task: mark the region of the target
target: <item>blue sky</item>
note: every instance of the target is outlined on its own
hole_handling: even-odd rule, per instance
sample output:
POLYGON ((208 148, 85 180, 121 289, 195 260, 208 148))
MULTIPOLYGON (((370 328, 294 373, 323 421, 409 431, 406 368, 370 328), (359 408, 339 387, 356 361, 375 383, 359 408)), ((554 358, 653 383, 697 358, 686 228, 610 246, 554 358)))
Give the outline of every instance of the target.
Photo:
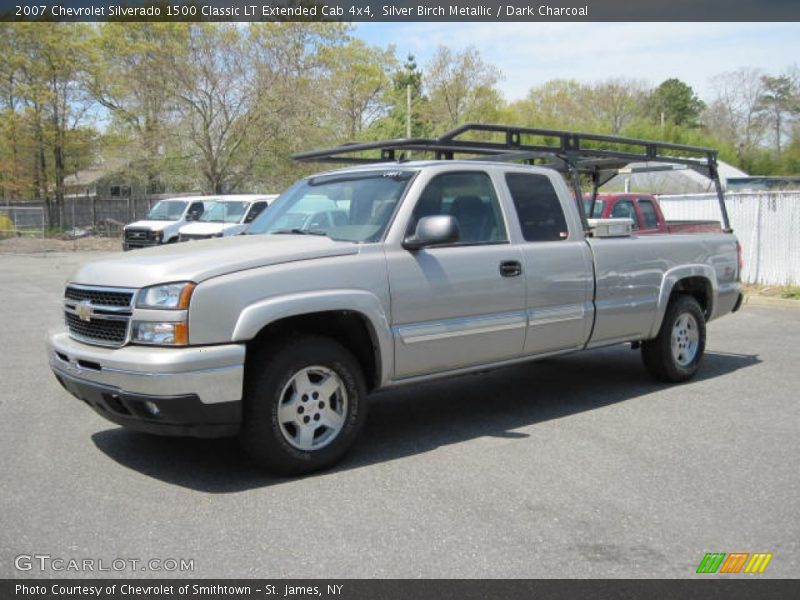
POLYGON ((358 23, 353 33, 373 45, 395 44, 399 58, 411 51, 423 66, 440 44, 460 50, 472 44, 478 48, 485 60, 499 67, 505 76, 498 86, 508 100, 524 97, 529 88, 554 78, 572 78, 586 82, 619 77, 638 78, 655 85, 670 77, 676 77, 688 83, 707 101, 714 96, 711 76, 742 67, 757 67, 775 75, 794 63, 800 64, 800 23, 358 23))

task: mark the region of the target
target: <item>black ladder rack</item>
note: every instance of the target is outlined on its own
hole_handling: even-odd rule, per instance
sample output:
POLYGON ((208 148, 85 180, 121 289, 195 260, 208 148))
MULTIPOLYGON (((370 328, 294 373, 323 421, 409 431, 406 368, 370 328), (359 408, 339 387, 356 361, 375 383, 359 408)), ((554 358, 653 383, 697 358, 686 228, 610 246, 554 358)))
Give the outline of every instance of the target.
MULTIPOLYGON (((724 231, 731 232, 730 225, 718 171, 717 150, 709 148, 615 136, 492 124, 471 124, 461 125, 437 138, 398 139, 370 142, 353 142, 326 149, 298 153, 293 155, 294 160, 334 163, 365 164, 403 160, 408 153, 421 154, 439 160, 457 159, 513 162, 517 161, 549 167, 569 176, 577 198, 582 198, 580 175, 590 177, 593 183, 592 206, 599 188, 632 162, 663 163, 660 165, 632 168, 630 172, 637 172, 689 168, 712 180, 718 197, 724 231), (489 141, 462 138, 467 133, 493 139, 489 141)), ((589 229, 583 203, 577 202, 585 230, 589 229)))

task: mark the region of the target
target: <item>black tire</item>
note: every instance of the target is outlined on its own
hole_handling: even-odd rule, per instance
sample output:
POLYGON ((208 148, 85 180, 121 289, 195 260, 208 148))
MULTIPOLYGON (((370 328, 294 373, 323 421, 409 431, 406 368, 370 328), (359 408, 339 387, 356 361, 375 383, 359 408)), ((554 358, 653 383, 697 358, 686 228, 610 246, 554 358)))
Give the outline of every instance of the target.
POLYGON ((667 308, 663 323, 656 338, 643 342, 641 346, 643 362, 649 373, 658 380, 669 383, 683 382, 693 378, 703 357, 706 339, 706 330, 704 313, 699 303, 694 297, 682 294, 674 296, 667 308), (690 318, 688 322, 696 327, 685 327, 678 330, 676 334, 678 336, 676 352, 673 352, 673 331, 680 320, 687 316, 690 318), (688 340, 696 335, 696 346, 688 340))
MULTIPOLYGON (((285 341, 263 347, 248 359, 243 403, 243 422, 240 437, 242 447, 257 465, 272 473, 284 475, 299 475, 325 469, 337 463, 352 446, 365 421, 367 392, 361 367, 352 354, 340 344, 328 338, 301 335, 285 341), (286 398, 298 396, 297 383, 292 383, 300 372, 313 367, 322 367, 338 376, 339 389, 328 400, 328 413, 336 402, 342 413, 343 423, 337 433, 322 422, 317 427, 312 443, 319 443, 316 433, 321 433, 329 438, 320 448, 303 449, 290 442, 294 430, 294 443, 300 443, 300 428, 314 427, 314 420, 308 425, 302 425, 302 419, 326 415, 320 408, 324 403, 325 397, 313 399, 308 394, 308 402, 294 399, 290 405, 286 398), (298 408, 297 424, 279 419, 279 409, 290 406, 293 414, 295 404, 298 408)), ((317 374, 318 370, 310 373, 308 381, 317 374)))

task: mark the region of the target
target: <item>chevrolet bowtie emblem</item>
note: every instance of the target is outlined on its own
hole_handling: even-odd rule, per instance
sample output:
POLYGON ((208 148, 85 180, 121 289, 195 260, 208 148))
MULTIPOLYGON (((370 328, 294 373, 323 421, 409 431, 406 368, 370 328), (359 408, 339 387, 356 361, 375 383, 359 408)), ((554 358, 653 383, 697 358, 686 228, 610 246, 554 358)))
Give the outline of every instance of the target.
POLYGON ((75 305, 75 310, 78 317, 83 321, 90 321, 93 315, 93 311, 90 300, 84 300, 75 305))

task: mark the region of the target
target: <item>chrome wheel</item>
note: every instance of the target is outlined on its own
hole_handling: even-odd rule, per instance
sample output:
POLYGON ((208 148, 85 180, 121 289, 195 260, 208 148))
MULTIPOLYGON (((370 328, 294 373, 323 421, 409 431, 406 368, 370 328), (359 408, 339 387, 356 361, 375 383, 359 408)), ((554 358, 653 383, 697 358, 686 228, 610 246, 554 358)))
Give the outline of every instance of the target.
POLYGON ((293 375, 282 391, 278 408, 278 422, 282 435, 289 444, 302 451, 314 451, 326 446, 336 439, 345 424, 348 400, 345 384, 336 372, 324 366, 312 366, 301 369, 293 375))
POLYGON ((671 350, 674 360, 680 365, 685 367, 691 363, 695 358, 698 352, 700 335, 697 322, 694 316, 688 313, 682 313, 676 320, 673 326, 671 336, 671 350))

